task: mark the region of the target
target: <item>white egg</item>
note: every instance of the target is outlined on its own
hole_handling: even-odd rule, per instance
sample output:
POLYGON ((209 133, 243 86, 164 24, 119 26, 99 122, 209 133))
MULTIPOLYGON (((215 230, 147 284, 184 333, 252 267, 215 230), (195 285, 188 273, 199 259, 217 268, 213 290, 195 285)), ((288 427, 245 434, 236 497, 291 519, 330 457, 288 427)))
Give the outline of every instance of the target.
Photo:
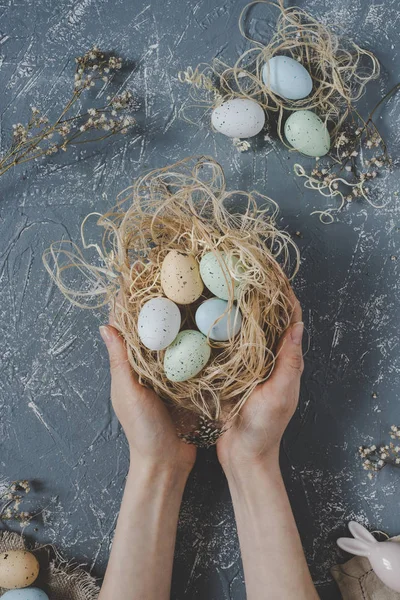
POLYGON ((275 56, 266 62, 262 70, 262 78, 265 85, 275 94, 285 99, 296 100, 302 99, 306 97, 311 93, 313 84, 309 73, 302 64, 292 58, 285 56, 275 56))
POLYGON ((289 117, 285 123, 284 130, 285 136, 289 143, 300 152, 306 155, 314 157, 321 157, 328 153, 330 148, 330 136, 325 124, 315 113, 305 110, 293 112, 289 117))
POLYGON ((203 334, 198 331, 192 330, 184 330, 179 333, 174 341, 166 350, 164 358, 164 368, 166 376, 170 381, 177 382, 183 382, 197 375, 204 367, 207 363, 210 357, 211 349, 207 342, 207 338, 203 334))
POLYGON ((210 298, 201 304, 198 308, 195 315, 195 320, 198 328, 204 335, 215 341, 227 341, 235 336, 240 330, 242 322, 242 316, 238 307, 234 305, 228 311, 228 302, 219 298, 210 298))
POLYGON ((239 259, 234 256, 228 258, 224 252, 219 253, 208 252, 201 258, 200 265, 200 275, 206 287, 210 290, 212 294, 224 300, 228 300, 232 290, 234 298, 238 297, 240 282, 237 278, 238 274, 243 271, 243 267, 237 264, 239 259))
POLYGON ((176 337, 179 331, 181 323, 181 315, 179 309, 175 303, 168 299, 163 297, 157 297, 150 300, 144 304, 140 311, 138 319, 138 334, 140 339, 144 346, 151 350, 161 350, 167 347, 176 337))
POLYGON ((263 129, 265 122, 265 113, 262 107, 256 102, 252 100, 244 98, 235 98, 225 102, 213 110, 211 117, 211 121, 214 128, 219 132, 231 138, 248 138, 256 135, 263 129))

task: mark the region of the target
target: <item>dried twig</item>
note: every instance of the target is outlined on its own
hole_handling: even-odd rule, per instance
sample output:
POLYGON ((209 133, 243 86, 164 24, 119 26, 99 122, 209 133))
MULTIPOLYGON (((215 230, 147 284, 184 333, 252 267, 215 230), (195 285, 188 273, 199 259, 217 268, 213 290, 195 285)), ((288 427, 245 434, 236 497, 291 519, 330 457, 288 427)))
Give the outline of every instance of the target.
POLYGON ((400 89, 399 82, 383 97, 379 101, 364 120, 355 108, 351 108, 350 115, 335 138, 330 155, 321 160, 317 159, 317 166, 309 173, 299 164, 294 165, 295 174, 306 179, 305 187, 316 190, 326 197, 332 197, 339 196, 341 201, 338 206, 319 211, 315 211, 311 214, 318 214, 321 221, 325 223, 335 222, 332 214, 340 211, 347 202, 363 198, 376 208, 383 208, 384 204, 378 204, 372 200, 373 190, 367 184, 392 167, 392 160, 388 152, 386 144, 373 120, 374 115, 378 108, 400 89))
POLYGON ((53 123, 36 107, 31 107, 31 115, 27 124, 18 123, 13 125, 13 140, 11 146, 0 158, 0 176, 15 166, 50 155, 54 154, 61 150, 66 151, 68 146, 106 139, 118 133, 125 134, 135 123, 135 119, 126 113, 136 108, 132 93, 127 90, 118 95, 112 96, 107 96, 107 102, 102 106, 89 108, 84 112, 80 112, 80 100, 83 94, 97 85, 107 85, 115 72, 120 70, 122 66, 122 60, 116 56, 108 55, 95 47, 76 59, 76 69, 72 94, 70 98, 53 123), (100 135, 93 136, 94 131, 100 135))
POLYGON ((389 434, 391 439, 398 442, 391 442, 387 445, 376 446, 375 444, 368 446, 359 446, 359 453, 362 460, 363 469, 369 471, 368 476, 371 480, 375 473, 379 471, 388 465, 400 467, 400 427, 392 425, 389 434))
POLYGON ((27 512, 20 510, 20 506, 25 496, 28 495, 31 490, 28 480, 19 480, 0 488, 0 522, 13 521, 18 521, 22 528, 26 527, 34 516, 27 512))

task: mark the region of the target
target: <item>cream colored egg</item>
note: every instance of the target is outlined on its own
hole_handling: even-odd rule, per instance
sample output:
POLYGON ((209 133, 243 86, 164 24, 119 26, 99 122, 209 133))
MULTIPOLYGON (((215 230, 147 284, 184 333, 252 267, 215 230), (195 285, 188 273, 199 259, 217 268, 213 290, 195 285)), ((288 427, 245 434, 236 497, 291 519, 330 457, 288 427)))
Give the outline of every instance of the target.
POLYGON ((238 263, 238 257, 232 256, 228 258, 224 252, 208 252, 202 258, 200 262, 200 275, 206 287, 216 296, 224 300, 228 300, 232 291, 235 299, 238 297, 240 282, 239 276, 243 269, 238 263))
POLYGON ((300 110, 292 113, 285 123, 284 130, 285 136, 289 143, 296 149, 306 155, 314 157, 321 157, 328 153, 330 148, 330 136, 325 124, 315 113, 305 110, 300 110))
POLYGON ((211 349, 207 342, 207 338, 203 334, 198 331, 192 330, 184 330, 179 333, 171 345, 166 349, 164 359, 164 368, 166 376, 170 381, 177 382, 183 382, 197 375, 204 367, 207 363, 210 357, 211 349))
POLYGON ((0 554, 0 587, 8 589, 24 588, 31 585, 37 579, 39 572, 39 563, 35 556, 30 552, 23 550, 11 550, 0 554))
POLYGON ((161 285, 164 292, 167 297, 178 304, 186 305, 196 301, 202 293, 203 289, 203 284, 200 276, 198 264, 194 256, 183 253, 176 250, 171 250, 166 256, 163 262, 161 270, 161 285))

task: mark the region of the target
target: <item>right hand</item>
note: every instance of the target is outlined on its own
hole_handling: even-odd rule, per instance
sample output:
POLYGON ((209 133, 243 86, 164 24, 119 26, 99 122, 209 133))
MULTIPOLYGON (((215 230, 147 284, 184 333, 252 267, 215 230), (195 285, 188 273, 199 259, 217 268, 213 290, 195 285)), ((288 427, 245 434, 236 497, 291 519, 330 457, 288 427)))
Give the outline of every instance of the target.
POLYGON ((179 439, 172 420, 165 405, 154 391, 141 385, 129 362, 125 343, 117 329, 111 325, 107 325, 100 328, 101 335, 106 345, 109 355, 111 375, 111 396, 113 407, 125 433, 130 447, 131 461, 138 465, 154 467, 164 467, 189 473, 194 464, 196 456, 196 449, 193 445, 189 445, 179 439))

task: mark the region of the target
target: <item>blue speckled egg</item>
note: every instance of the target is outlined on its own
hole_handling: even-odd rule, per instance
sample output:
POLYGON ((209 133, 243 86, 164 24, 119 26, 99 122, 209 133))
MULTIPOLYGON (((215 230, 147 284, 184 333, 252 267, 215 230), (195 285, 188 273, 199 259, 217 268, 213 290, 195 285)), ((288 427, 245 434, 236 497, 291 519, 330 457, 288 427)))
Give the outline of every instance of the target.
POLYGON ((294 111, 285 122, 284 131, 287 141, 296 149, 303 154, 314 157, 321 157, 328 153, 330 148, 330 136, 325 124, 315 113, 306 110, 294 111))
POLYGON ((262 107, 256 102, 252 100, 244 98, 235 98, 225 102, 213 110, 211 117, 211 121, 214 128, 219 132, 231 138, 249 138, 255 136, 263 129, 265 122, 265 113, 262 107))
POLYGON ((198 331, 192 330, 183 330, 177 336, 171 345, 166 349, 164 359, 164 369, 166 376, 170 381, 179 382, 185 381, 195 376, 204 368, 210 357, 211 349, 207 342, 207 338, 203 334, 198 331))
POLYGON ((199 329, 205 336, 209 335, 209 338, 216 341, 227 341, 237 335, 241 327, 242 321, 242 316, 238 307, 234 305, 228 311, 228 302, 219 298, 210 298, 201 304, 198 308, 195 315, 196 324, 199 329))
POLYGON ((43 591, 38 588, 31 588, 27 587, 29 588, 10 590, 1 596, 1 600, 49 600, 48 595, 43 591))
POLYGON ((312 90, 312 80, 309 73, 302 64, 292 58, 280 55, 282 56, 275 56, 268 60, 264 66, 262 72, 262 78, 265 85, 269 89, 275 94, 285 99, 295 100, 299 100, 308 96, 312 90))

